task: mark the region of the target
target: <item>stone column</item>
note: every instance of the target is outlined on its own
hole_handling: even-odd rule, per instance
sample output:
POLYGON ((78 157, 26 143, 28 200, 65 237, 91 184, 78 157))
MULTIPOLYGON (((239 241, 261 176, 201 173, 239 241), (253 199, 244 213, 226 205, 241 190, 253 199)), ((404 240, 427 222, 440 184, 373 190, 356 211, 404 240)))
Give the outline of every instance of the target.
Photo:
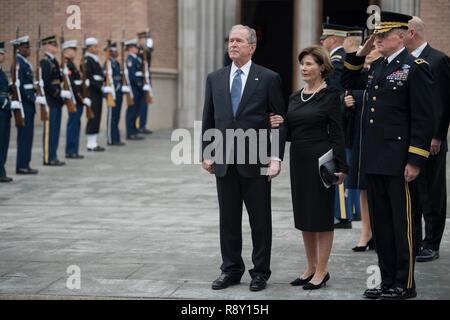
POLYGON ((224 40, 229 28, 234 22, 235 12, 234 14, 235 6, 234 1, 226 0, 182 0, 178 1, 179 19, 178 27, 179 59, 178 105, 175 122, 178 127, 193 128, 195 120, 201 120, 202 115, 205 83, 207 74, 219 68, 223 65, 224 48, 224 40))
POLYGON ((293 85, 293 90, 299 89, 302 85, 300 78, 300 70, 297 58, 300 51, 304 48, 313 44, 317 44, 317 27, 322 21, 318 21, 319 13, 319 1, 315 0, 295 0, 294 5, 294 35, 293 44, 294 42, 293 51, 293 64, 294 68, 293 85))

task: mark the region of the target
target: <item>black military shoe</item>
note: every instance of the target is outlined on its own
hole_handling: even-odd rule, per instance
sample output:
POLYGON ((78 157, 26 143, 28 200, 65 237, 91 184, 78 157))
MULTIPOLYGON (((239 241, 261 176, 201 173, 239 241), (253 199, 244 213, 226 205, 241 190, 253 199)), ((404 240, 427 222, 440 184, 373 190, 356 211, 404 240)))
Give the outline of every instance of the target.
POLYGON ((140 136, 136 135, 131 135, 127 137, 127 140, 143 140, 144 138, 140 136))
POLYGON ((260 291, 266 288, 267 284, 267 283, 266 279, 262 276, 260 275, 256 275, 252 280, 249 287, 250 291, 260 291))
POLYGON ((29 168, 20 168, 16 170, 16 174, 25 175, 34 175, 38 174, 38 170, 33 169, 29 168))
POLYGON ((404 300, 414 298, 418 295, 415 289, 414 289, 393 288, 392 288, 381 294, 380 299, 385 300, 404 300))
POLYGON ((122 142, 118 142, 114 143, 108 143, 108 146, 125 146, 126 144, 122 142))
POLYGON ((368 299, 379 299, 382 294, 388 292, 389 288, 386 287, 382 285, 380 288, 368 289, 364 292, 363 296, 368 299))
POLYGON ((352 229, 352 222, 349 220, 343 219, 338 222, 334 224, 334 228, 337 229, 352 229))
POLYGON ((104 152, 105 150, 106 149, 100 146, 96 146, 95 148, 87 148, 87 151, 92 152, 104 152))
POLYGON ((66 163, 62 161, 58 160, 52 160, 46 163, 44 163, 44 165, 49 166, 64 166, 66 163))
POLYGON ((143 134, 150 134, 154 133, 152 131, 145 128, 143 129, 139 129, 139 132, 143 134))
POLYGON ((233 278, 233 277, 227 274, 223 273, 222 273, 219 278, 212 282, 212 289, 215 290, 220 290, 228 288, 229 286, 236 285, 240 283, 240 279, 233 278))
POLYGON ((75 154, 67 154, 66 157, 68 159, 84 159, 84 156, 83 155, 75 154))
POLYGON ((13 179, 9 177, 3 176, 5 177, 0 177, 0 183, 8 183, 13 181, 13 179))
POLYGON ((417 254, 416 259, 417 262, 427 262, 432 261, 439 258, 439 251, 431 250, 433 249, 424 248, 417 254))

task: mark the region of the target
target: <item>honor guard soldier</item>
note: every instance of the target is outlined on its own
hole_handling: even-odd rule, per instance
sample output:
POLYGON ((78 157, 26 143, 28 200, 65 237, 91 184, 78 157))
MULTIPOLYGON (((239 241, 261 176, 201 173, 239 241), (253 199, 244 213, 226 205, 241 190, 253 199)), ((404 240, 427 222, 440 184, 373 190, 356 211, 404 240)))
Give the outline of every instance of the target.
POLYGON ((13 45, 16 46, 17 54, 16 62, 18 69, 17 79, 20 81, 20 95, 25 117, 25 126, 17 129, 17 151, 16 174, 37 174, 38 170, 32 169, 30 165, 32 154, 32 150, 34 135, 34 121, 36 112, 35 103, 45 103, 44 97, 36 97, 34 87, 33 73, 32 66, 28 59, 31 53, 30 49, 29 36, 24 36, 12 41, 13 45))
POLYGON ((72 95, 70 91, 62 89, 62 82, 63 80, 59 62, 56 59, 55 55, 58 51, 58 45, 55 34, 54 35, 41 39, 41 45, 43 46, 45 53, 45 57, 40 61, 40 65, 42 72, 42 79, 44 83, 44 89, 47 103, 49 107, 49 119, 44 122, 43 147, 44 155, 43 164, 49 166, 61 166, 65 165, 65 162, 58 159, 57 153, 61 128, 62 114, 62 109, 66 99, 72 99, 72 95))
POLYGON ((87 151, 101 152, 106 150, 100 146, 97 141, 100 128, 100 124, 102 112, 103 93, 112 93, 113 91, 111 87, 103 87, 104 79, 104 75, 103 70, 100 64, 98 55, 99 51, 98 46, 98 40, 92 37, 85 40, 86 52, 84 58, 85 71, 89 89, 89 97, 92 103, 91 107, 94 114, 94 118, 88 120, 86 129, 87 139, 87 151))
POLYGON ((430 151, 430 156, 418 179, 418 188, 420 196, 420 203, 415 214, 415 238, 417 254, 416 261, 421 262, 431 261, 439 258, 439 250, 445 227, 447 206, 446 175, 446 157, 448 150, 447 137, 448 133, 450 110, 450 91, 448 87, 450 80, 450 59, 448 55, 435 49, 428 44, 425 37, 426 31, 424 22, 419 17, 414 17, 409 23, 409 32, 405 43, 408 50, 414 57, 426 60, 430 64, 430 68, 434 78, 434 92, 432 102, 435 112, 435 123, 430 151), (422 214, 425 222, 425 237, 422 239, 422 214))
POLYGON ((15 109, 20 109, 21 105, 19 101, 11 101, 9 97, 9 82, 5 73, 2 67, 5 60, 5 43, 0 41, 0 183, 7 183, 14 180, 6 175, 5 164, 7 160, 7 156, 9 145, 10 136, 11 120, 11 111, 15 109))
MULTIPOLYGON (((151 81, 151 73, 150 71, 152 58, 153 48, 153 40, 151 37, 149 32, 141 32, 137 34, 138 38, 138 46, 139 50, 138 55, 143 61, 146 66, 144 77, 147 90, 145 91, 150 91, 150 96, 154 97, 153 96, 151 81)), ((153 131, 146 129, 148 117, 148 102, 142 104, 140 111, 138 115, 137 124, 138 131, 143 134, 151 134, 153 131)))
POLYGON ((62 72, 66 72, 69 78, 72 91, 76 105, 76 112, 69 112, 68 116, 66 138, 66 146, 65 150, 66 158, 71 159, 82 159, 85 157, 79 154, 79 148, 81 124, 81 118, 83 113, 84 105, 90 105, 90 98, 82 98, 82 82, 80 73, 74 62, 77 54, 77 40, 67 40, 62 44, 63 54, 65 61, 65 70, 62 72))
MULTIPOLYGON (((110 55, 109 62, 110 69, 108 73, 111 77, 111 81, 113 84, 115 92, 115 107, 108 108, 107 121, 107 141, 108 145, 113 146, 121 146, 125 145, 121 140, 119 126, 120 117, 123 98, 122 90, 123 90, 121 82, 122 80, 121 73, 121 69, 119 61, 117 60, 119 55, 118 48, 116 43, 112 43, 109 47, 110 55)), ((109 65, 105 61, 104 69, 109 65)), ((125 88, 125 92, 129 92, 129 88, 125 88)))
POLYGON ((433 128, 433 111, 430 107, 430 100, 433 96, 432 85, 433 79, 427 62, 411 56, 403 45, 411 16, 381 11, 381 17, 377 16, 374 34, 358 53, 348 53, 342 78, 343 84, 347 89, 366 89, 365 100, 367 111, 363 126, 363 140, 361 152, 361 166, 367 177, 368 200, 373 232, 382 281, 380 288, 366 290, 364 294, 366 298, 380 298, 390 300, 402 300, 416 297, 414 274, 415 253, 414 246, 412 209, 415 205, 416 197, 416 179, 428 158, 433 128), (382 57, 373 63, 369 73, 361 74, 365 58, 375 42, 382 57))
MULTIPOLYGON (((321 45, 325 47, 330 54, 334 71, 326 80, 329 87, 338 91, 343 98, 344 93, 344 89, 341 83, 341 76, 344 69, 344 63, 346 55, 344 48, 345 41, 356 41, 356 38, 360 38, 361 43, 363 33, 360 28, 355 28, 342 25, 324 23, 322 35, 320 39, 321 45)), ((337 221, 334 227, 337 229, 351 229, 352 225, 353 211, 359 211, 359 196, 355 190, 350 190, 346 189, 347 185, 347 178, 346 181, 336 189, 335 206, 335 217, 337 221)), ((350 156, 350 151, 346 149, 346 157, 350 156)), ((344 119, 346 110, 342 109, 344 119)), ((348 130, 344 127, 344 131, 348 130)))
POLYGON ((144 85, 144 75, 142 71, 142 59, 137 56, 138 50, 137 43, 137 39, 133 39, 124 42, 128 53, 126 67, 134 105, 127 108, 126 119, 127 140, 141 140, 144 138, 138 135, 139 132, 136 126, 137 118, 140 113, 140 109, 141 105, 146 103, 143 89, 144 85))

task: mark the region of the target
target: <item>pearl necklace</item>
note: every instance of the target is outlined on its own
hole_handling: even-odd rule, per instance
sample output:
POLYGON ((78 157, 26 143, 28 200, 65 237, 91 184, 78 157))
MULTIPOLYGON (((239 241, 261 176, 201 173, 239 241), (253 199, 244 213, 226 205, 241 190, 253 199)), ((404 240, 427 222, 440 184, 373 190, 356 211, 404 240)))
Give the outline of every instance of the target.
POLYGON ((313 98, 317 92, 321 90, 321 89, 326 87, 327 86, 325 82, 323 82, 318 88, 310 97, 306 99, 303 97, 304 91, 304 89, 302 89, 301 94, 301 99, 303 102, 307 102, 313 98))

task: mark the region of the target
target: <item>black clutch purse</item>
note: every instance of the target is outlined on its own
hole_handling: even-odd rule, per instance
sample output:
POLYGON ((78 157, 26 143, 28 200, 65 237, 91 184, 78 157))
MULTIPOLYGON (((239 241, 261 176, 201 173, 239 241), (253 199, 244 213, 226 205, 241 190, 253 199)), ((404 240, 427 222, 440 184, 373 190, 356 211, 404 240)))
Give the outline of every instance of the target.
POLYGON ((337 170, 338 168, 337 160, 333 159, 325 163, 320 166, 319 170, 321 177, 325 184, 329 185, 333 185, 337 183, 339 179, 340 178, 334 174, 338 172, 337 170))

